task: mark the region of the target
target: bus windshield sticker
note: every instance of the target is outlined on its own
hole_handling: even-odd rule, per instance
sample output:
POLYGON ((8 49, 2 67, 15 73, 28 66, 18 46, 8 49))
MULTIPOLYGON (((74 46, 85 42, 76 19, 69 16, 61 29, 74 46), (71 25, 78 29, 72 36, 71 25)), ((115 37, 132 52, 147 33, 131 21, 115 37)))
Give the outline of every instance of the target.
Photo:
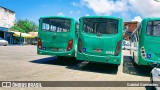
POLYGON ((46 50, 46 47, 43 47, 43 50, 46 50))
POLYGON ((83 48, 83 52, 86 52, 86 48, 83 48))
POLYGON ((147 54, 147 58, 151 58, 151 54, 147 54))

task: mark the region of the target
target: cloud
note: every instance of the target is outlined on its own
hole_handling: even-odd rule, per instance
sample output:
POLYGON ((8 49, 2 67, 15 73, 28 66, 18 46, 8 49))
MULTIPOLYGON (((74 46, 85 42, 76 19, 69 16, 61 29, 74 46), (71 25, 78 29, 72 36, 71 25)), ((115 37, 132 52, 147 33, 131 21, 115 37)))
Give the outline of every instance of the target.
POLYGON ((80 14, 82 12, 80 11, 76 11, 76 14, 80 14))
POLYGON ((69 11, 70 15, 71 14, 75 13, 73 11, 69 11))
POLYGON ((73 2, 70 4, 76 7, 78 7, 83 8, 81 7, 85 6, 85 2, 83 1, 78 2, 80 3, 73 2))
POLYGON ((125 19, 127 18, 128 21, 128 19, 133 20, 129 17, 133 16, 131 17, 135 16, 133 15, 144 17, 142 18, 147 17, 159 17, 160 15, 160 2, 156 2, 156 0, 81 0, 79 3, 75 2, 72 3, 73 6, 80 7, 84 7, 84 6, 92 10, 93 10, 93 12, 97 15, 112 15, 116 13, 117 15, 118 13, 120 17, 121 16, 125 19), (127 17, 125 17, 126 15, 127 17))
POLYGON ((139 16, 136 16, 136 18, 135 16, 133 20, 132 18, 132 21, 136 21, 141 22, 142 20, 143 19, 139 16))
POLYGON ((64 16, 64 13, 63 12, 59 12, 58 14, 57 12, 57 16, 64 16))
POLYGON ((122 12, 127 11, 128 7, 127 9, 127 0, 119 0, 115 1, 109 0, 83 0, 84 3, 85 1, 85 5, 89 8, 93 10, 96 14, 101 15, 110 15, 115 12, 122 12))
POLYGON ((131 19, 131 17, 129 13, 125 12, 124 12, 122 13, 121 14, 122 18, 123 16, 124 21, 125 21, 129 22, 131 19))
POLYGON ((72 1, 71 5, 75 6, 79 5, 77 3, 73 2, 72 1))
POLYGON ((160 2, 156 2, 155 0, 129 0, 129 2, 131 6, 130 7, 132 8, 130 8, 133 12, 138 13, 144 17, 159 17, 160 15, 160 2))

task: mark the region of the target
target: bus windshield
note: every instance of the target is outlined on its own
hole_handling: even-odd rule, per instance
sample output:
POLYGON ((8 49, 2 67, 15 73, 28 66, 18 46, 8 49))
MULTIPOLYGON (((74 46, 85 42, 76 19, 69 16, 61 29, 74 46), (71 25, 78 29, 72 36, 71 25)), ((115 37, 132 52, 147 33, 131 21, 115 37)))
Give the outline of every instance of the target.
POLYGON ((149 21, 147 25, 147 35, 152 36, 160 36, 160 21, 149 21))
POLYGON ((114 19, 102 18, 84 18, 83 31, 84 32, 94 34, 117 34, 118 32, 118 20, 114 19))
POLYGON ((57 32, 69 32, 70 30, 70 22, 72 22, 68 19, 62 19, 54 18, 56 19, 52 18, 46 18, 42 20, 42 30, 46 31, 57 32))

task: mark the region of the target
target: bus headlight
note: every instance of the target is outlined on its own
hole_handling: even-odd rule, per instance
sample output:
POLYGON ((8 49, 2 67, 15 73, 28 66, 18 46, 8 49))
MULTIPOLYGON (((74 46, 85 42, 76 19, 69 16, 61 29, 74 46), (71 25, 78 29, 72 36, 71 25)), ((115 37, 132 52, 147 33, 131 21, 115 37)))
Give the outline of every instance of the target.
POLYGON ((144 47, 141 47, 141 56, 144 58, 146 58, 146 53, 144 47))

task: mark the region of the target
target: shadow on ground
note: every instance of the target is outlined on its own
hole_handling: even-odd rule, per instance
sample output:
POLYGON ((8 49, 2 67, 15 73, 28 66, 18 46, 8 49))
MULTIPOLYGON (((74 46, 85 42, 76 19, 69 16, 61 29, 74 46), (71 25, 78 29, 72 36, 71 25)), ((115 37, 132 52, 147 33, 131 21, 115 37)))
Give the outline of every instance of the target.
POLYGON ((55 65, 66 66, 66 68, 75 70, 86 71, 93 72, 102 73, 113 74, 117 74, 118 68, 118 66, 116 65, 107 64, 97 63, 90 63, 83 61, 79 61, 74 58, 68 57, 47 57, 49 58, 44 58, 36 60, 31 61, 29 62, 40 64, 44 64, 55 65))
POLYGON ((145 89, 148 90, 156 90, 156 88, 154 87, 149 86, 145 86, 145 89))
POLYGON ((150 73, 152 69, 150 66, 135 66, 133 65, 133 61, 131 57, 129 56, 124 56, 123 59, 123 73, 134 75, 140 76, 144 76, 149 77, 150 75, 150 73))
POLYGON ((93 72, 101 73, 112 74, 117 74, 118 70, 118 66, 116 65, 101 63, 97 63, 89 62, 89 63, 85 61, 80 63, 77 65, 65 67, 71 69, 84 71, 93 72))
POLYGON ((54 65, 67 66, 74 65, 80 62, 78 61, 74 58, 70 57, 58 57, 54 56, 56 57, 52 57, 44 58, 40 59, 31 61, 29 62, 40 64, 45 64, 54 65))

